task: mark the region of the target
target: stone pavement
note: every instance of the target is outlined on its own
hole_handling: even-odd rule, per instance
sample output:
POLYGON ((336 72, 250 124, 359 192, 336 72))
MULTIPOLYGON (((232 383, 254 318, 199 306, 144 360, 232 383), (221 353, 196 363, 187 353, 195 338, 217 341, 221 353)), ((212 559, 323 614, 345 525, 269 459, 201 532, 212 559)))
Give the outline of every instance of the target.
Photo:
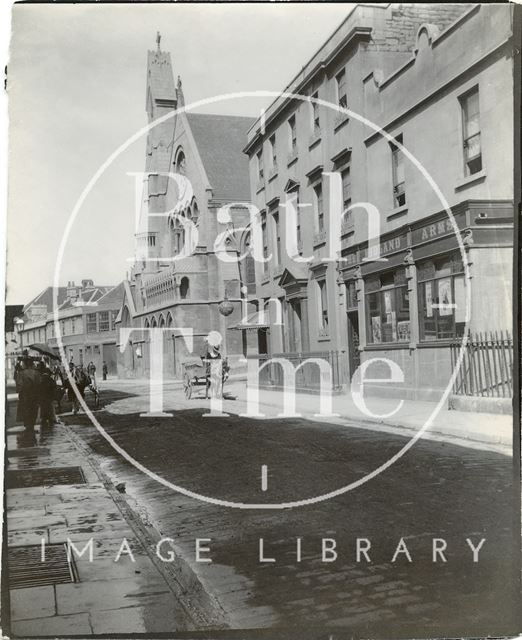
MULTIPOLYGON (((35 437, 27 436, 21 427, 10 427, 7 432, 7 485, 6 497, 8 544, 9 551, 17 547, 38 546, 35 552, 40 558, 42 539, 48 545, 71 541, 79 552, 92 540, 92 560, 87 549, 80 558, 70 546, 76 570, 76 581, 17 588, 11 581, 9 590, 11 630, 4 628, 12 637, 89 635, 104 633, 134 633, 171 632, 219 623, 215 618, 205 619, 205 605, 200 602, 207 594, 198 593, 198 584, 185 585, 179 564, 173 566, 160 563, 155 553, 158 536, 151 526, 145 527, 108 479, 96 469, 70 436, 67 426, 57 426, 50 430, 37 431, 35 437), (35 471, 80 466, 86 483, 32 486, 35 471), (135 561, 124 551, 116 563, 115 558, 125 538, 135 561), (16 471, 26 472, 26 482, 16 482, 16 471), (21 488, 8 488, 14 484, 26 484, 21 488)), ((32 568, 24 565, 23 570, 29 572, 32 568)))
MULTIPOLYGON (((392 416, 381 418, 368 416, 357 407, 349 392, 333 396, 332 412, 340 415, 336 418, 316 416, 319 410, 319 395, 300 393, 296 394, 296 411, 306 419, 323 421, 333 424, 347 424, 359 428, 411 437, 415 435, 430 417, 434 414, 431 424, 422 435, 423 439, 442 441, 468 447, 494 451, 512 456, 513 419, 511 415, 492 414, 450 410, 445 405, 437 412, 435 402, 405 400, 399 410, 395 411, 400 403, 399 399, 370 397, 365 398, 368 409, 377 417, 395 412, 392 416)), ((149 404, 149 384, 147 380, 115 380, 110 381, 110 389, 130 391, 137 395, 114 403, 107 409, 112 413, 119 414, 141 412, 147 412, 149 404)), ((164 384, 163 396, 165 411, 208 407, 209 403, 202 396, 201 390, 196 389, 191 400, 185 399, 180 381, 170 381, 164 384)), ((246 412, 247 385, 245 380, 233 380, 225 385, 226 398, 223 403, 223 410, 236 415, 246 412)), ((282 391, 261 389, 259 393, 259 411, 267 417, 275 417, 283 411, 284 399, 282 391)))

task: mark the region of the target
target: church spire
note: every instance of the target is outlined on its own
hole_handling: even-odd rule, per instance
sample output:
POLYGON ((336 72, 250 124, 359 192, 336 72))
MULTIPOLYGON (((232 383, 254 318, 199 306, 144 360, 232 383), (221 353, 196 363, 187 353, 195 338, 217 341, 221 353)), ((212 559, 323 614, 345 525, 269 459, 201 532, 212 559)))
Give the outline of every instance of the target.
POLYGON ((156 39, 156 50, 148 51, 147 64, 146 110, 152 120, 159 115, 158 109, 172 109, 176 107, 176 90, 169 51, 161 50, 161 33, 157 30, 156 39))

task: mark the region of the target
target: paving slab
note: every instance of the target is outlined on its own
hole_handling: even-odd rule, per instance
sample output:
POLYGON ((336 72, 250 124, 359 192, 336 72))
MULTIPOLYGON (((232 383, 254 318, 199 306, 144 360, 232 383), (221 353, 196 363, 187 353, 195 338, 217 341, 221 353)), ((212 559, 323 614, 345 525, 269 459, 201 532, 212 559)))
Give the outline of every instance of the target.
POLYGON ((30 620, 17 621, 13 625, 13 635, 24 637, 37 637, 48 636, 52 637, 61 636, 71 637, 72 636, 87 636, 93 633, 88 613, 63 616, 56 616, 44 618, 37 618, 30 620))
POLYGON ((57 612, 61 615, 84 612, 90 612, 140 606, 149 606, 154 604, 159 594, 167 594, 171 600, 172 596, 166 583, 161 577, 152 579, 148 576, 143 577, 136 575, 134 579, 96 581, 87 583, 80 583, 64 585, 56 585, 57 612))
POLYGON ((39 618, 53 616, 56 614, 56 604, 54 586, 41 586, 39 587, 34 587, 10 590, 11 616, 11 620, 19 620, 39 618))
POLYGON ((171 598, 160 596, 154 599, 154 605, 147 607, 138 606, 131 608, 116 609, 96 612, 96 615, 91 616, 93 630, 94 634, 116 634, 143 633, 172 632, 179 631, 179 621, 178 612, 174 606, 171 598))

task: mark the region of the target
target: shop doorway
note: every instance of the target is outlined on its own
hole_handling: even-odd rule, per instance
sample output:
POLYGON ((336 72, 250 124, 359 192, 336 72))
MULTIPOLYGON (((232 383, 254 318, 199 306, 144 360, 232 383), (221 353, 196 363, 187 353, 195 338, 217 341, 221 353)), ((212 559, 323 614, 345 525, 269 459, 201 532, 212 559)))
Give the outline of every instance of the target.
POLYGON ((350 381, 352 378, 354 373, 360 364, 360 355, 359 346, 360 342, 359 333, 359 328, 358 311, 352 311, 347 313, 348 337, 349 365, 349 371, 350 381))

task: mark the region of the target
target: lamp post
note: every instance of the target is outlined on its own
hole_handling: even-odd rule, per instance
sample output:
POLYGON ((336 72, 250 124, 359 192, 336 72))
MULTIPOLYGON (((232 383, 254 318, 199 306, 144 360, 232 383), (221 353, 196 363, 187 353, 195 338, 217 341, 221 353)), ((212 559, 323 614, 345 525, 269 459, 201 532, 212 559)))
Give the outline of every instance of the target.
MULTIPOLYGON (((225 287, 224 297, 222 301, 218 306, 218 310, 221 315, 224 319, 229 316, 230 316, 234 309, 234 305, 228 298, 227 292, 225 287)), ((223 333, 223 356, 225 357, 227 354, 227 334, 226 319, 223 323, 224 328, 223 333)))

